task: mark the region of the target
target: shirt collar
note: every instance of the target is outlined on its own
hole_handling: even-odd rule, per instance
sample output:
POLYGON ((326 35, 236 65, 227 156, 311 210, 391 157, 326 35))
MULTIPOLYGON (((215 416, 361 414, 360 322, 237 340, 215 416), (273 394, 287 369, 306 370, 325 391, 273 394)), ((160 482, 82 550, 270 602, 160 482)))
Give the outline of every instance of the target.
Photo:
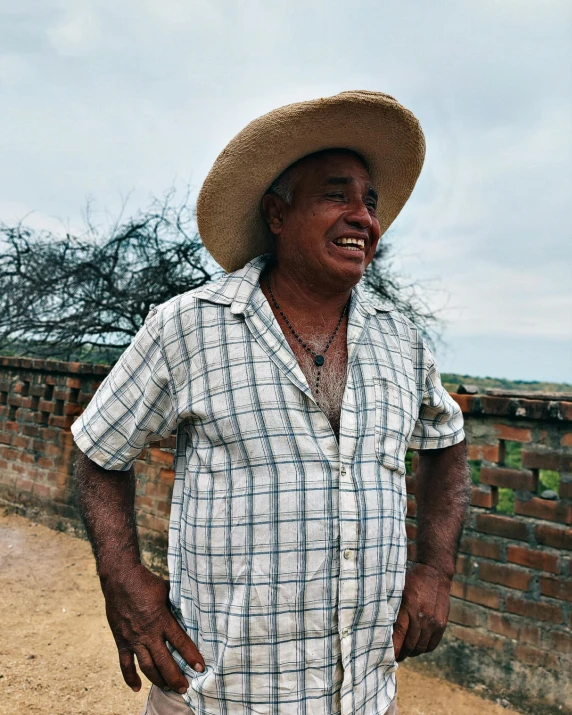
MULTIPOLYGON (((260 288, 259 281, 260 275, 272 254, 263 254, 251 260, 242 268, 220 279, 197 290, 193 295, 197 298, 224 305, 230 305, 230 309, 233 314, 243 314, 248 311, 249 307, 260 288)), ((363 315, 374 315, 378 312, 388 312, 393 307, 387 302, 376 298, 372 300, 366 291, 358 284, 352 289, 352 302, 363 315)))

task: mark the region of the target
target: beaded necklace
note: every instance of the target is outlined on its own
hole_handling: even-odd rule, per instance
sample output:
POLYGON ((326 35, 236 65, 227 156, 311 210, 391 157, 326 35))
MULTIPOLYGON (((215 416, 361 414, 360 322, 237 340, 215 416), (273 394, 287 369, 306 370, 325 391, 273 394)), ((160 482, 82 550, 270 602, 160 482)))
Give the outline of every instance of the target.
POLYGON ((284 313, 277 301, 273 293, 268 276, 266 276, 266 283, 273 303, 276 309, 298 342, 304 350, 314 358, 314 363, 317 369, 315 388, 316 395, 319 393, 319 389, 321 374, 321 369, 325 362, 325 354, 332 343, 342 323, 349 301, 344 307, 335 329, 321 353, 318 353, 309 346, 299 335, 293 327, 289 320, 284 313))

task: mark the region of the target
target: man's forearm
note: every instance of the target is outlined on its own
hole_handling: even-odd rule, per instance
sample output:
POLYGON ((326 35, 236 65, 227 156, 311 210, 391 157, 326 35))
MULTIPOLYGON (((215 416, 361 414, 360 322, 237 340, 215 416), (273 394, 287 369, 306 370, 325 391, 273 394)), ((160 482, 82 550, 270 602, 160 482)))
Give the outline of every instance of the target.
POLYGON ((417 522, 418 526, 417 539, 417 562, 431 566, 443 572, 452 579, 455 572, 455 560, 470 493, 470 481, 465 442, 447 448, 421 451, 419 455, 419 464, 416 477, 417 522))
POLYGON ((119 563, 124 571, 131 564, 140 564, 140 555, 134 510, 135 484, 133 469, 123 472, 103 469, 83 454, 79 454, 76 465, 76 480, 80 512, 95 555, 98 571, 103 584, 112 573, 117 570, 119 563))

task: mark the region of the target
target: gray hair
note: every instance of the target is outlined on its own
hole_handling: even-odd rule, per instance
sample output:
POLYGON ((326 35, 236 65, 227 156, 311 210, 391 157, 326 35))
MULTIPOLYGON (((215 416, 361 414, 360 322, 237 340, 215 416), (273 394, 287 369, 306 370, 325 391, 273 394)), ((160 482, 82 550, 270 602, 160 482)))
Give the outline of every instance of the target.
POLYGON ((361 155, 351 149, 341 148, 332 148, 318 151, 305 156, 295 162, 288 167, 275 179, 266 192, 266 194, 273 194, 278 196, 287 204, 291 204, 294 196, 294 189, 303 169, 300 165, 304 161, 313 157, 330 153, 349 153, 354 155, 368 168, 367 164, 361 155))
POLYGON ((272 183, 266 193, 277 195, 287 204, 291 204, 294 196, 294 188, 300 176, 300 172, 296 162, 281 173, 272 183))

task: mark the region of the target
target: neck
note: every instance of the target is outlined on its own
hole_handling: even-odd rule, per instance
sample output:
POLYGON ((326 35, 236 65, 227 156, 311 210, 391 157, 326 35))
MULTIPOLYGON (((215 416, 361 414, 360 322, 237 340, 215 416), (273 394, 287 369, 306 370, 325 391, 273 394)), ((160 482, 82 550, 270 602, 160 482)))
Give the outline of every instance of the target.
POLYGON ((315 280, 307 280, 299 275, 294 270, 277 262, 272 264, 264 274, 264 279, 269 278, 276 299, 284 309, 294 314, 303 315, 312 320, 316 319, 320 322, 338 319, 351 294, 351 287, 346 287, 342 289, 329 288, 318 284, 315 280))

